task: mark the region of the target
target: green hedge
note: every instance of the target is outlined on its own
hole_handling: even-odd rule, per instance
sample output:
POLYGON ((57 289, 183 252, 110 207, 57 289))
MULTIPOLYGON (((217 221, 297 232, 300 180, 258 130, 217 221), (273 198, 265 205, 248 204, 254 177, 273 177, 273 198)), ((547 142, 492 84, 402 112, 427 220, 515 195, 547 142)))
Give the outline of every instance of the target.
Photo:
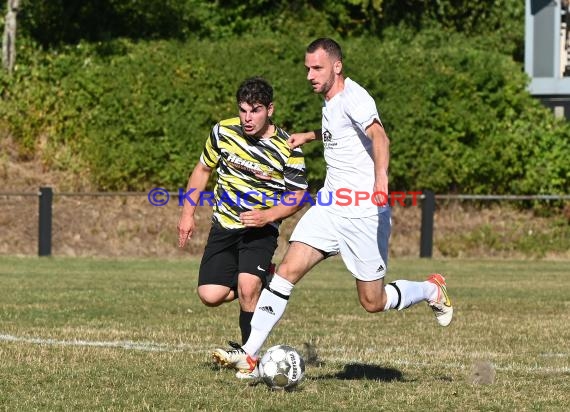
MULTIPOLYGON (((302 45, 297 39, 279 38, 210 41, 163 41, 135 43, 121 40, 97 45, 81 44, 56 53, 33 53, 27 49, 29 60, 20 63, 14 78, 1 77, 3 97, 0 110, 5 126, 20 144, 22 157, 32 157, 39 149, 47 165, 64 169, 86 169, 99 189, 143 190, 150 185, 182 186, 188 172, 197 160, 204 142, 212 126, 220 119, 236 115, 235 92, 240 82, 247 76, 261 75, 269 79, 275 87, 276 107, 275 121, 288 128, 306 126, 317 127, 319 98, 311 93, 304 79, 302 45), (251 49, 250 42, 256 42, 256 48, 251 49), (314 110, 304 110, 308 106, 313 106, 314 110), (40 146, 38 140, 48 142, 40 146)), ((314 180, 321 175, 321 171, 311 171, 314 180)))
MULTIPOLYGON (((187 175, 197 160, 206 137, 215 121, 236 114, 234 94, 239 83, 247 76, 262 75, 273 83, 276 93, 276 121, 292 132, 319 127, 321 99, 310 91, 303 65, 304 50, 310 38, 295 34, 205 40, 138 41, 122 40, 91 44, 83 43, 47 53, 35 49, 31 43, 21 43, 19 66, 12 78, 0 77, 3 98, 0 104, 0 116, 4 127, 20 145, 22 157, 40 156, 49 166, 88 176, 97 188, 105 190, 146 190, 154 185, 174 189, 185 184, 187 175)), ((484 38, 468 38, 440 30, 424 31, 419 35, 403 30, 389 39, 364 38, 343 40, 347 74, 368 88, 377 101, 384 123, 392 141, 391 190, 413 190, 427 188, 440 192, 485 193, 568 193, 570 178, 568 157, 570 129, 568 123, 559 121, 526 92, 526 78, 519 65, 508 56, 490 51, 484 38)), ((312 144, 305 148, 312 189, 320 186, 325 172, 320 145, 312 144)))
POLYGON ((552 113, 526 92, 527 78, 520 66, 504 55, 488 50, 486 39, 475 39, 468 41, 463 37, 438 31, 424 31, 421 36, 393 41, 378 42, 362 41, 353 46, 352 66, 358 77, 364 79, 377 98, 388 130, 393 139, 391 170, 392 185, 399 188, 432 188, 439 192, 488 193, 568 193, 570 186, 570 126, 567 122, 554 120, 552 113), (373 60, 363 52, 371 48, 377 50, 373 60))

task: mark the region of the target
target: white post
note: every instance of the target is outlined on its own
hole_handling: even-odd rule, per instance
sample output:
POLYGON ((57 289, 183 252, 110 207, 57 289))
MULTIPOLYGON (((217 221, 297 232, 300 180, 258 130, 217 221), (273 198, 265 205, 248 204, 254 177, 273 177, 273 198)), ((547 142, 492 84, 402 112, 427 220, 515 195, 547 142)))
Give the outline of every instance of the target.
POLYGON ((7 11, 5 19, 5 25, 2 46, 2 60, 3 66, 10 74, 14 68, 16 53, 15 41, 16 39, 16 17, 19 6, 19 0, 7 0, 7 11))

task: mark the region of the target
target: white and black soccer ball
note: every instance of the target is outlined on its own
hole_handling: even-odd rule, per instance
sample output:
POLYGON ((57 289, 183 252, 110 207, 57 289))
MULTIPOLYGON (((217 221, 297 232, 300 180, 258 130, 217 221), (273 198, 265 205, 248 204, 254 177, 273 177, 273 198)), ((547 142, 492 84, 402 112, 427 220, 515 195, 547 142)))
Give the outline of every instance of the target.
POLYGON ((260 375, 264 382, 272 389, 290 390, 297 386, 304 378, 305 370, 305 364, 303 359, 297 351, 292 347, 285 345, 277 345, 268 349, 262 357, 259 363, 259 367, 260 375))

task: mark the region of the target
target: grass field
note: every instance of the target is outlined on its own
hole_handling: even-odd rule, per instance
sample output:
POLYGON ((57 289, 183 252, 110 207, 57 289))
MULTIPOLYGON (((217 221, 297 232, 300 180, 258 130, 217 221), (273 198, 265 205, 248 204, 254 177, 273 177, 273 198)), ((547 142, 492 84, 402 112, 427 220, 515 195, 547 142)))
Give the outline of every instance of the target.
POLYGON ((34 258, 0 257, 0 409, 8 411, 47 410, 93 410, 284 411, 288 410, 407 411, 429 410, 468 411, 562 411, 570 408, 570 262, 536 261, 418 260, 392 260, 388 281, 400 278, 421 279, 434 270, 446 274, 455 309, 455 319, 447 329, 438 326, 426 304, 422 304, 405 311, 369 315, 359 306, 352 277, 346 273, 339 259, 326 261, 307 276, 294 290, 287 312, 266 345, 285 343, 301 349, 306 341, 315 345, 321 364, 307 366, 306 379, 298 391, 289 393, 271 392, 263 385, 253 386, 237 381, 231 372, 211 366, 209 351, 229 339, 238 340, 237 303, 213 309, 202 305, 195 294, 197 260, 133 260, 34 258), (472 383, 480 379, 492 381, 488 384, 472 383))

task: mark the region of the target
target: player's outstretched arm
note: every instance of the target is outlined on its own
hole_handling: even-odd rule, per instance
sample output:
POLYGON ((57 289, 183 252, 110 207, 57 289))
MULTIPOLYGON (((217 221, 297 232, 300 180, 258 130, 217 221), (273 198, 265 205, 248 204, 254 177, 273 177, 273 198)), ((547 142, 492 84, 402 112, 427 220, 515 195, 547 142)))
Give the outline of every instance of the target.
POLYGON ((185 193, 189 193, 190 200, 183 199, 183 206, 177 227, 178 231, 178 243, 180 248, 184 247, 187 241, 192 235, 195 228, 194 216, 195 208, 198 203, 200 195, 205 189, 212 170, 199 161, 193 171, 189 179, 185 193))
POLYGON ((313 131, 307 132, 295 133, 291 134, 288 140, 289 146, 293 149, 313 140, 322 140, 321 133, 321 129, 313 131))

